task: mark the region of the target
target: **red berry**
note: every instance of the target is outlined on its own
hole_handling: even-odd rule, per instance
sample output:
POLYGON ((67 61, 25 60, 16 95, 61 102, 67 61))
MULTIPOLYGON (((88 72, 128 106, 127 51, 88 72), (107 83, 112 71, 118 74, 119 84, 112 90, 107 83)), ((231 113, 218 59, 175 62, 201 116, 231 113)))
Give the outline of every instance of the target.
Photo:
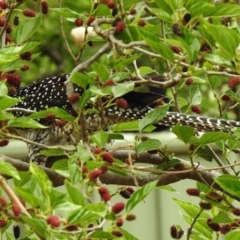
POLYGON ((20 58, 23 60, 30 61, 31 59, 32 52, 30 51, 26 51, 28 52, 25 52, 21 54, 20 53, 20 58))
POLYGON ((207 196, 206 194, 206 197, 212 200, 217 202, 221 202, 223 200, 223 196, 222 196, 215 192, 209 192, 207 196))
POLYGON ((2 228, 6 226, 7 225, 7 221, 5 219, 1 219, 0 222, 0 228, 2 228))
POLYGON ((13 39, 9 36, 7 35, 5 38, 5 42, 6 44, 9 43, 13 42, 13 39))
POLYGON ((103 87, 107 86, 111 86, 115 85, 115 82, 114 81, 110 79, 111 80, 106 80, 108 81, 104 82, 103 87))
POLYGON ((0 198, 0 204, 3 208, 7 206, 7 202, 5 198, 2 196, 0 198))
POLYGON ((177 46, 171 46, 171 50, 175 53, 180 53, 181 52, 181 48, 177 46))
POLYGON ((98 189, 100 190, 98 190, 102 200, 104 200, 106 202, 110 200, 111 198, 111 196, 107 188, 103 186, 102 186, 98 189))
POLYGON ((42 12, 43 14, 47 14, 48 12, 48 3, 46 1, 42 1, 42 5, 41 3, 42 7, 42 12))
POLYGON ((95 17, 91 16, 90 16, 87 21, 86 23, 89 27, 91 24, 95 19, 95 17))
POLYGON ((64 127, 66 125, 66 121, 60 120, 56 120, 55 122, 55 126, 62 127, 64 127))
POLYGON ((146 20, 142 19, 141 18, 138 22, 138 26, 142 27, 146 25, 146 20))
POLYGON ((56 117, 56 115, 51 113, 48 113, 46 117, 48 120, 54 120, 56 117))
POLYGON ((75 21, 75 25, 79 27, 83 25, 83 20, 81 18, 77 18, 75 21))
POLYGON ((97 147, 95 148, 94 148, 93 152, 94 154, 98 154, 102 152, 102 149, 97 147))
POLYGON ((16 217, 20 215, 19 214, 21 213, 20 207, 15 203, 12 204, 12 209, 13 213, 16 217))
POLYGON ((200 191, 198 189, 194 188, 190 188, 186 190, 187 194, 189 194, 191 196, 200 196, 200 191))
POLYGON ((72 103, 76 102, 80 99, 80 95, 77 93, 73 93, 72 95, 68 97, 68 101, 72 103))
POLYGON ((124 30, 126 26, 124 22, 120 21, 118 23, 117 21, 115 28, 116 32, 120 32, 124 30))
POLYGON ((84 174, 88 173, 88 169, 86 165, 83 165, 82 168, 82 173, 84 174))
POLYGON ((229 79, 228 84, 229 88, 233 88, 237 86, 239 83, 240 85, 240 77, 231 77, 233 78, 229 79))
POLYGON ((117 107, 125 109, 129 108, 128 107, 128 102, 123 98, 118 98, 120 99, 116 99, 115 103, 117 107))
POLYGON ((202 111, 200 107, 195 105, 192 105, 191 107, 191 111, 195 113, 200 114, 202 111))
POLYGON ((8 3, 5 1, 0 1, 0 8, 4 10, 8 8, 8 3))
POLYGON ((108 8, 112 9, 115 8, 116 8, 116 3, 110 0, 108 0, 107 4, 108 8))
POLYGON ((21 80, 20 76, 15 74, 9 74, 11 73, 7 74, 6 79, 7 77, 7 81, 10 85, 11 84, 15 86, 19 86, 21 82, 21 80))
POLYGON ((59 227, 61 223, 58 217, 54 215, 49 216, 47 219, 46 218, 47 223, 51 225, 53 227, 59 227))
POLYGON ((136 219, 136 216, 133 214, 128 214, 126 217, 127 222, 128 221, 132 221, 136 219))
POLYGON ((122 217, 118 217, 116 220, 116 224, 119 228, 120 227, 123 225, 123 221, 124 222, 122 217))
POLYGON ((100 169, 102 172, 103 173, 107 172, 108 170, 108 166, 106 165, 104 165, 100 167, 100 169))
POLYGON ((68 226, 65 228, 69 231, 74 231, 78 230, 78 225, 71 225, 69 226, 68 226))
POLYGON ((193 84, 194 80, 191 78, 187 78, 185 82, 186 85, 189 85, 193 84))
POLYGON ((114 162, 114 158, 112 154, 108 152, 102 154, 102 159, 107 162, 111 164, 114 162))
POLYGON ((118 237, 122 237, 123 235, 123 233, 121 231, 115 230, 111 232, 112 234, 118 237))
POLYGON ((125 205, 123 202, 120 202, 116 203, 116 204, 112 206, 112 212, 114 212, 116 214, 120 213, 123 209, 124 209, 125 205))
POLYGON ((22 11, 22 12, 24 16, 29 17, 35 17, 36 15, 35 11, 31 10, 26 10, 28 9, 22 11))
POLYGON ((6 19, 4 17, 0 17, 0 27, 3 27, 6 22, 6 19))
POLYGON ((92 171, 91 171, 88 176, 90 180, 94 181, 99 177, 102 175, 102 171, 100 169, 96 169, 92 171))
POLYGON ((0 140, 0 147, 3 147, 8 145, 9 141, 10 140, 4 139, 2 140, 0 140))

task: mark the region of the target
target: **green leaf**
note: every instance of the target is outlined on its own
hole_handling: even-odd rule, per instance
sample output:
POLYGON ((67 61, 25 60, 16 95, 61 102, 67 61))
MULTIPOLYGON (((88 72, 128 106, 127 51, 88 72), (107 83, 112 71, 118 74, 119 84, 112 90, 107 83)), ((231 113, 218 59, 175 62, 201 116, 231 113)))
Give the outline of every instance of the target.
POLYGON ((44 129, 49 128, 32 119, 24 116, 21 117, 15 118, 11 120, 8 121, 8 127, 12 127, 29 128, 35 128, 44 129))
MULTIPOLYGON (((139 127, 139 120, 135 121, 127 122, 116 124, 115 124, 112 126, 110 126, 110 130, 111 129, 115 132, 124 132, 131 131, 129 132, 138 131, 139 127)), ((145 128, 143 132, 152 132, 155 128, 154 126, 150 125, 149 126, 145 128)))
POLYGON ((147 140, 142 142, 135 147, 136 152, 140 153, 139 152, 154 150, 158 149, 160 147, 161 143, 159 140, 155 139, 149 139, 147 140))
POLYGON ((186 126, 181 126, 177 124, 178 125, 175 125, 172 129, 172 131, 178 138, 179 139, 185 143, 188 143, 193 135, 194 135, 194 128, 186 126))
POLYGON ((146 127, 155 123, 160 120, 165 116, 168 111, 169 107, 169 105, 165 105, 163 106, 155 109, 149 112, 144 118, 140 120, 139 125, 139 131, 143 131, 146 127))
POLYGON ((235 230, 230 232, 225 236, 225 238, 223 239, 228 240, 239 240, 240 238, 240 231, 239 230, 235 230))
POLYGON ((46 231, 47 227, 46 221, 45 221, 41 219, 34 218, 26 216, 22 214, 21 217, 21 219, 36 233, 40 238, 40 236, 44 239, 46 239, 45 236, 46 231))
POLYGON ((2 96, 0 99, 0 109, 3 109, 1 110, 8 108, 21 101, 20 99, 13 98, 9 96, 2 96))
POLYGON ((174 55, 172 50, 164 43, 163 43, 161 39, 155 35, 152 35, 140 29, 139 28, 139 32, 143 38, 147 43, 152 50, 159 54, 164 58, 172 63, 174 63, 174 55))
POLYGON ((205 15, 205 16, 214 17, 239 17, 240 15, 240 6, 236 4, 232 4, 224 3, 225 4, 220 3, 218 4, 214 4, 214 8, 208 9, 211 11, 208 11, 205 15))
POLYGON ((140 240, 134 236, 124 229, 122 228, 120 228, 120 230, 123 234, 124 238, 124 240, 140 240))
POLYGON ((218 87, 222 84, 222 80, 217 76, 209 76, 208 79, 210 85, 212 89, 216 89, 218 87))
POLYGON ((45 172, 36 165, 35 164, 31 162, 29 170, 32 174, 43 191, 44 192, 48 194, 51 193, 51 192, 53 188, 52 183, 48 178, 48 177, 45 172))
POLYGON ((142 54, 136 54, 134 55, 133 55, 127 58, 121 58, 121 59, 117 61, 114 59, 110 65, 110 67, 112 67, 116 69, 117 71, 121 71, 123 69, 128 65, 142 56, 142 54))
POLYGON ((64 155, 64 150, 58 149, 46 149, 48 150, 44 150, 40 151, 40 154, 46 156, 59 156, 64 155))
POLYGON ((94 71, 96 72, 97 76, 99 76, 102 81, 105 81, 109 79, 109 73, 107 69, 106 69, 104 65, 97 62, 94 62, 91 66, 94 71))
POLYGON ((82 111, 88 102, 91 96, 91 92, 90 89, 87 89, 82 95, 79 102, 79 107, 80 111, 82 111))
POLYGON ((42 22, 42 16, 40 15, 34 18, 30 19, 29 19, 15 28, 12 33, 14 40, 15 38, 16 44, 20 44, 27 40, 37 31, 40 26, 42 22))
POLYGON ((114 235, 108 232, 101 230, 97 230, 92 233, 94 234, 91 234, 91 237, 95 239, 119 239, 119 237, 117 237, 114 235))
POLYGON ((29 190, 30 189, 27 189, 15 187, 15 191, 17 192, 18 196, 22 198, 25 201, 30 204, 30 206, 34 208, 40 206, 42 201, 42 199, 38 198, 34 192, 29 190))
POLYGON ((14 166, 13 168, 13 165, 7 162, 0 161, 0 172, 1 174, 5 174, 14 178, 18 180, 20 180, 20 176, 19 176, 18 172, 14 166))
POLYGON ((126 207, 126 212, 130 212, 136 205, 149 195, 151 191, 155 188, 158 182, 158 180, 154 181, 153 181, 145 185, 141 188, 134 192, 131 197, 127 202, 126 207))
POLYGON ((86 201, 79 187, 79 189, 78 189, 74 186, 68 181, 65 181, 65 186, 67 191, 70 198, 73 203, 81 206, 85 206, 86 205, 86 201))
POLYGON ((93 79, 92 78, 92 77, 86 74, 79 72, 74 72, 72 76, 71 77, 70 81, 76 84, 84 89, 88 86, 87 85, 91 83, 93 79))
POLYGON ((224 26, 217 25, 217 26, 210 24, 205 21, 203 25, 205 31, 212 35, 213 39, 219 44, 221 48, 224 52, 224 56, 228 59, 233 60, 236 58, 237 51, 236 50, 238 46, 239 42, 239 37, 237 33, 232 29, 228 28, 224 26))
POLYGON ((104 147, 106 144, 108 140, 108 133, 102 130, 99 131, 91 136, 92 141, 99 147, 104 147))
POLYGON ((215 223, 220 223, 224 224, 231 223, 235 220, 234 219, 229 217, 229 215, 225 212, 220 212, 215 216, 213 217, 212 222, 215 223))
POLYGON ((119 84, 112 86, 111 90, 114 96, 114 98, 116 98, 120 97, 129 92, 133 90, 135 85, 133 82, 128 82, 130 83, 119 84))
POLYGON ((68 121, 73 121, 75 118, 63 109, 58 107, 52 107, 45 110, 44 110, 34 113, 30 115, 30 118, 38 119, 43 118, 47 118, 45 117, 49 114, 53 114, 57 117, 63 120, 68 121))
POLYGON ((163 186, 158 186, 157 188, 171 192, 176 192, 178 191, 171 186, 167 185, 161 185, 163 186))
POLYGON ((8 94, 8 89, 4 81, 0 81, 0 97, 5 96, 8 94))
POLYGON ((225 191, 235 196, 239 197, 240 193, 240 178, 238 176, 228 175, 222 175, 216 178, 215 177, 215 182, 225 191))
POLYGON ((191 105, 199 105, 201 103, 202 99, 202 95, 199 89, 199 86, 197 85, 193 86, 192 86, 190 90, 190 93, 191 105))
POLYGON ((218 142, 216 141, 221 141, 233 138, 234 137, 229 134, 224 132, 209 132, 205 133, 199 138, 199 142, 201 145, 205 145, 211 143, 218 142))
POLYGON ((69 18, 76 18, 80 17, 84 19, 85 19, 85 16, 81 14, 80 14, 77 12, 73 11, 68 8, 48 8, 52 11, 57 13, 62 16, 69 18))

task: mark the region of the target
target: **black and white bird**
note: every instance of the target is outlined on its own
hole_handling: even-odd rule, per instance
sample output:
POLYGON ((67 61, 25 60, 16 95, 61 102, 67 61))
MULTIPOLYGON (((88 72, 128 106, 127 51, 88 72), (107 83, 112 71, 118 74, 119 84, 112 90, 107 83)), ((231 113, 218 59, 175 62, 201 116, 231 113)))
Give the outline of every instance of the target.
MULTIPOLYGON (((18 88, 15 93, 9 94, 13 97, 22 99, 23 100, 12 107, 19 108, 36 111, 45 110, 51 107, 58 107, 63 109, 74 116, 77 115, 67 97, 65 81, 69 78, 69 74, 59 76, 42 78, 26 86, 18 88)), ((106 129, 113 124, 142 119, 147 114, 152 110, 152 103, 159 99, 159 95, 149 92, 138 92, 132 91, 122 96, 121 98, 125 99, 128 104, 127 108, 120 107, 115 104, 111 104, 100 113, 96 111, 86 111, 85 117, 86 121, 86 127, 88 131, 93 132, 102 129, 106 129)), ((192 127, 198 131, 211 131, 232 132, 233 128, 237 128, 240 127, 240 122, 237 121, 211 118, 195 115, 190 115, 174 112, 169 112, 155 125, 161 125, 171 127, 178 124, 192 127)), ((23 129, 18 132, 23 137, 35 142, 50 146, 59 145, 66 145, 71 144, 71 141, 63 128, 53 124, 45 129, 23 129)), ((39 155, 41 147, 32 144, 28 144, 28 159, 42 165, 46 165, 47 157, 39 155)), ((74 92, 79 94, 81 96, 85 90, 75 85, 74 92)), ((27 113, 17 111, 15 113, 18 117, 27 113)), ((86 108, 90 108, 94 106, 87 105, 86 108)))

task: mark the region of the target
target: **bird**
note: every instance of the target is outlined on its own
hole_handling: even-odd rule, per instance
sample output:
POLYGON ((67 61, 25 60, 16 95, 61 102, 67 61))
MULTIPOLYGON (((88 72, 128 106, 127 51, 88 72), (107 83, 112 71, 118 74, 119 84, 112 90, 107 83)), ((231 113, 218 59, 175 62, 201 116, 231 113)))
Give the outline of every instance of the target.
MULTIPOLYGON (((150 92, 143 92, 131 91, 120 97, 121 101, 125 101, 125 105, 117 104, 104 104, 110 99, 104 98, 100 100, 104 107, 98 112, 98 104, 94 105, 94 103, 86 105, 84 111, 86 130, 90 133, 95 132, 101 129, 108 129, 109 126, 114 124, 143 119, 147 114, 157 107, 157 102, 162 96, 158 94, 150 92)), ((12 98, 21 98, 21 101, 11 107, 19 110, 12 112, 17 116, 23 116, 28 114, 20 109, 38 111, 45 110, 54 107, 61 108, 73 116, 78 117, 66 93, 66 82, 71 74, 65 74, 58 76, 48 77, 42 78, 25 86, 18 87, 15 92, 9 93, 12 98)), ((40 122, 48 127, 45 129, 13 129, 14 133, 23 137, 33 142, 37 142, 38 145, 28 144, 28 152, 27 161, 32 161, 40 165, 47 166, 48 157, 40 154, 42 148, 39 144, 50 145, 48 146, 69 145, 73 144, 69 136, 71 131, 47 119, 41 119, 40 122)), ((158 126, 172 127, 177 124, 192 127, 197 131, 203 132, 214 131, 232 133, 233 128, 240 128, 240 122, 232 120, 219 119, 196 115, 190 115, 177 112, 168 111, 165 116, 153 125, 158 126)), ((74 92, 81 96, 86 90, 74 84, 74 92)))

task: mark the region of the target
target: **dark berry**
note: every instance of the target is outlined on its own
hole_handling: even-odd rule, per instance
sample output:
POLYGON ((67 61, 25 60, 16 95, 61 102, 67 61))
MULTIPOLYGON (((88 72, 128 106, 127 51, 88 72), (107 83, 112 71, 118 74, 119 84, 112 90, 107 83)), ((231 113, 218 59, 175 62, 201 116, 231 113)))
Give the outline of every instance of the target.
POLYGON ((42 7, 42 12, 43 14, 47 14, 48 12, 48 3, 46 1, 42 1, 42 5, 41 3, 42 7))
POLYGON ((123 233, 121 231, 115 230, 111 232, 112 234, 118 237, 122 237, 123 235, 123 233))
POLYGON ((176 226, 174 225, 170 227, 170 232, 171 236, 173 239, 177 239, 178 237, 178 230, 176 226))
POLYGON ((6 19, 4 17, 0 17, 0 27, 3 27, 6 22, 6 19))
POLYGON ((81 18, 77 18, 75 21, 75 25, 79 27, 83 25, 83 20, 81 18))
POLYGON ((55 126, 62 127, 64 127, 66 125, 66 121, 60 120, 56 120, 55 122, 55 126))
POLYGON ((210 210, 212 207, 212 205, 210 203, 206 202, 200 202, 199 205, 202 209, 206 210, 210 210))
POLYGON ((200 191, 198 189, 194 188, 190 188, 185 191, 191 196, 200 196, 200 191))
POLYGON ((194 81, 192 78, 187 78, 185 82, 186 85, 192 85, 194 81))
POLYGON ((72 103, 76 102, 80 99, 80 95, 77 93, 73 93, 72 95, 68 97, 68 101, 72 103))
POLYGON ((28 52, 25 52, 21 54, 20 53, 20 58, 23 60, 30 61, 31 59, 32 52, 30 51, 26 51, 28 52))
POLYGON ((9 141, 10 140, 4 139, 2 140, 0 140, 0 147, 3 147, 8 145, 9 141))
POLYGON ((111 9, 116 8, 116 3, 110 0, 108 0, 107 3, 108 8, 110 8, 111 9))
POLYGON ((0 228, 2 228, 6 226, 7 224, 7 220, 3 219, 1 219, 0 222, 0 228))
POLYGON ((119 228, 120 227, 123 225, 123 221, 124 222, 122 217, 118 217, 116 220, 116 224, 119 228))
POLYGON ((231 99, 228 95, 224 94, 225 95, 222 95, 221 99, 224 101, 230 101, 231 99))
POLYGON ((182 35, 182 31, 180 27, 177 23, 176 23, 172 25, 172 32, 176 35, 181 36, 182 35))
POLYGON ((5 1, 0 1, 0 8, 4 10, 8 8, 8 3, 5 1))
POLYGON ((136 219, 136 216, 133 214, 128 214, 126 217, 127 222, 128 221, 132 221, 136 219))
POLYGON ((178 46, 171 46, 171 50, 175 53, 180 53, 181 52, 181 48, 178 46))
POLYGON ((235 208, 233 209, 232 210, 233 214, 237 216, 240 216, 240 209, 239 208, 235 208))
POLYGON ((95 19, 95 17, 91 16, 90 16, 87 21, 86 23, 89 27, 91 24, 95 19))

